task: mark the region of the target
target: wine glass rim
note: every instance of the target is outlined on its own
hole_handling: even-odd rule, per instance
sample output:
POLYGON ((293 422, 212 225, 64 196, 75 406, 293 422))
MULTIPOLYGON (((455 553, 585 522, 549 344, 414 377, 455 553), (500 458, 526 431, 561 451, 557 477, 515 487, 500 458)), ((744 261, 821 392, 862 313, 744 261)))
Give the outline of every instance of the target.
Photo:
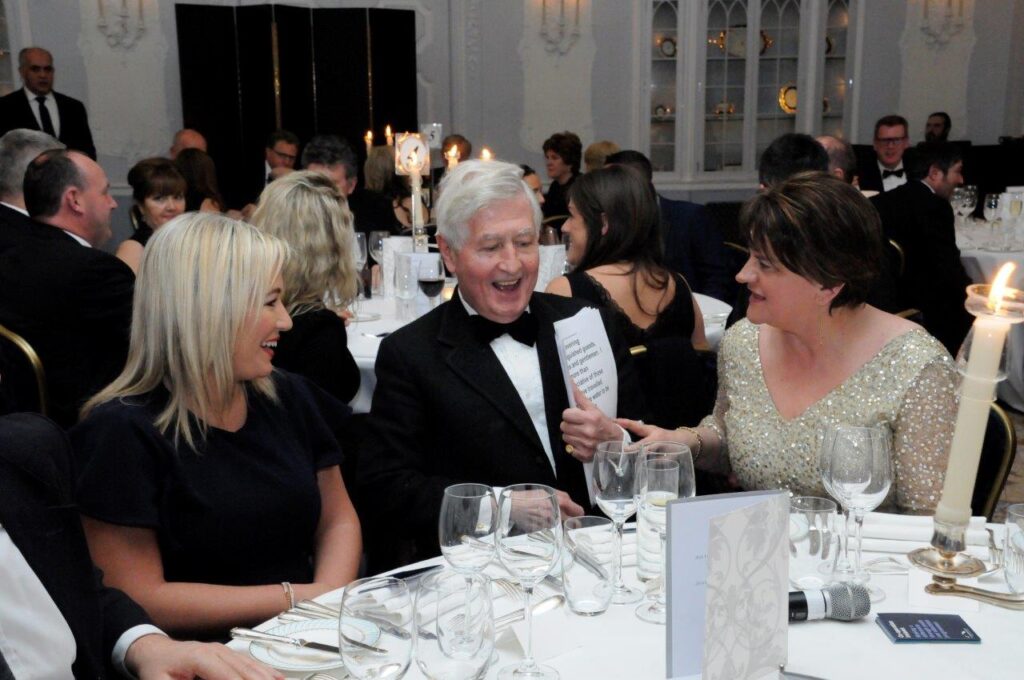
POLYGON ((451 485, 445 488, 444 495, 459 498, 482 498, 489 495, 493 497, 493 487, 484 484, 476 483, 461 483, 451 485))
POLYGON ((441 569, 425 575, 421 580, 417 590, 431 590, 441 592, 445 592, 449 590, 464 589, 468 580, 473 581, 475 585, 484 586, 490 579, 480 572, 460 572, 453 569, 441 569), (449 588, 446 584, 454 584, 449 588))
POLYGON ((618 439, 599 442, 595 448, 595 454, 599 453, 630 454, 639 454, 643 448, 641 444, 618 439))
POLYGON ((825 498, 818 496, 796 496, 790 499, 790 507, 791 511, 795 509, 801 512, 836 512, 838 508, 837 504, 834 500, 825 498), (816 507, 796 507, 805 505, 810 506, 818 506, 816 507))
POLYGON ((557 495, 555 489, 547 485, 536 483, 520 483, 506 486, 502 488, 502 496, 507 496, 514 492, 531 491, 542 491, 551 496, 557 495))
POLYGON ((686 452, 692 453, 691 448, 685 443, 668 440, 651 441, 641 445, 643 453, 666 454, 676 454, 686 452), (664 447, 664 450, 651 450, 655 447, 664 447), (678 449, 676 452, 669 449, 678 449))

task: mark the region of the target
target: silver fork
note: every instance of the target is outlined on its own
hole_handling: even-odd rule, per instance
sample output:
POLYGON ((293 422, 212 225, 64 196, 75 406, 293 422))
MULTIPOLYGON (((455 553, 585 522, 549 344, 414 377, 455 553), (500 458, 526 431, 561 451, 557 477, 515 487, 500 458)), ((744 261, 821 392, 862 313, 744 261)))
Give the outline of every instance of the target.
POLYGON ((492 579, 492 583, 508 597, 514 599, 522 599, 523 594, 518 585, 507 579, 503 578, 492 579))
POLYGON ((1003 549, 998 547, 995 540, 993 529, 985 527, 989 537, 989 547, 991 560, 995 567, 1003 567, 1003 549))

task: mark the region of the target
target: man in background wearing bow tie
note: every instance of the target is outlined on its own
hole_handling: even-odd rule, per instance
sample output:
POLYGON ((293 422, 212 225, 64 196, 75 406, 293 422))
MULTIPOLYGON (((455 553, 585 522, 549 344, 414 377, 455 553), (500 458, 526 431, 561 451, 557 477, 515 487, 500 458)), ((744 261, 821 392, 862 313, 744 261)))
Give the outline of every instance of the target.
MULTIPOLYGON (((417 553, 399 558, 399 562, 438 554, 438 517, 445 487, 458 482, 475 482, 496 486, 530 482, 546 484, 558 490, 563 517, 583 514, 590 504, 581 460, 589 458, 596 442, 623 437, 623 431, 578 393, 579 408, 571 408, 559 364, 553 322, 576 314, 584 305, 569 298, 534 292, 538 272, 541 211, 518 166, 498 161, 467 161, 449 172, 441 186, 437 207, 439 248, 447 266, 458 278, 457 294, 448 302, 383 340, 375 366, 377 378, 366 441, 357 464, 357 498, 361 517, 378 526, 364 533, 415 539, 417 553)), ((642 400, 627 348, 607 316, 604 325, 617 360, 619 414, 639 413, 642 400)))
POLYGON ((906 183, 907 178, 903 163, 903 152, 909 147, 908 124, 904 117, 897 115, 888 115, 879 119, 875 125, 873 145, 876 157, 876 163, 861 163, 859 189, 883 192, 890 191, 906 183))

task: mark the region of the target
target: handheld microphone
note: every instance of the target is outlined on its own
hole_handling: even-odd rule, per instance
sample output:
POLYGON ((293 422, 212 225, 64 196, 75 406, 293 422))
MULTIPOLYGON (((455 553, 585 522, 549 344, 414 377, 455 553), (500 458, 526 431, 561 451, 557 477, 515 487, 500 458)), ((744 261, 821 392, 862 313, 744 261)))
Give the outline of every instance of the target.
POLYGON ((841 583, 834 583, 821 590, 794 591, 789 593, 789 621, 796 621, 830 619, 844 621, 851 621, 866 616, 870 611, 870 598, 867 588, 861 584, 841 583))

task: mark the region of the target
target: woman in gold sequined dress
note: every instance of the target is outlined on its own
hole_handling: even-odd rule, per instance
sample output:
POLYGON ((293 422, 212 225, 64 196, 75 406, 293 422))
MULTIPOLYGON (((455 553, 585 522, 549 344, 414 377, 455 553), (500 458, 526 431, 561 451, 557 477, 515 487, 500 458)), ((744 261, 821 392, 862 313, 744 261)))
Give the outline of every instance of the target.
POLYGON ((751 290, 748 314, 725 334, 719 352, 719 392, 714 411, 696 427, 669 431, 634 421, 620 420, 620 424, 648 440, 671 439, 689 444, 704 469, 731 470, 744 489, 788 489, 792 494, 826 496, 818 471, 819 434, 830 424, 888 425, 893 433, 894 485, 882 509, 916 513, 931 512, 940 495, 956 413, 956 373, 953 361, 942 345, 916 324, 865 304, 883 258, 882 232, 876 211, 853 187, 821 173, 802 173, 752 199, 741 212, 741 227, 750 234, 750 257, 736 278, 751 290))

